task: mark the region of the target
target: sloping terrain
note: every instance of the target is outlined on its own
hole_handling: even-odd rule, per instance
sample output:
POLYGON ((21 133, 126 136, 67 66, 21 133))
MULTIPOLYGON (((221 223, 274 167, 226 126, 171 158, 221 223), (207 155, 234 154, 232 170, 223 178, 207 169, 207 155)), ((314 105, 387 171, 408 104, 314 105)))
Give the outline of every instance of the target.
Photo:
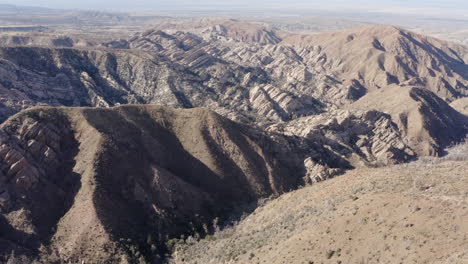
POLYGON ((421 88, 409 87, 402 87, 394 85, 386 88, 372 92, 368 94, 353 104, 348 107, 351 109, 376 109, 390 114, 402 133, 406 138, 409 145, 415 150, 418 155, 423 156, 429 155, 434 156, 438 156, 444 154, 444 149, 453 143, 462 140, 468 132, 468 117, 455 110, 439 97, 427 90, 421 88))
POLYGON ((467 90, 468 68, 466 60, 467 47, 420 35, 397 27, 389 26, 371 26, 335 33, 300 36, 295 36, 285 39, 283 43, 302 47, 306 50, 297 53, 309 52, 308 46, 319 47, 323 55, 323 67, 332 71, 338 80, 356 80, 369 90, 381 88, 391 84, 408 85, 418 85, 432 91, 442 98, 450 101, 461 96, 468 96, 467 90))
POLYGON ((413 149, 409 146, 410 142, 403 136, 397 125, 392 120, 391 116, 387 114, 373 110, 369 111, 355 111, 337 110, 322 114, 308 117, 299 118, 292 121, 273 125, 267 128, 268 131, 273 131, 290 136, 302 137, 327 147, 333 150, 349 161, 354 167, 369 166, 378 166, 406 162, 416 158, 417 155, 413 149))
POLYGON ((230 19, 232 20, 221 21, 221 23, 215 25, 210 28, 203 31, 202 34, 207 36, 209 39, 213 39, 217 40, 222 39, 230 41, 235 41, 247 43, 256 43, 264 45, 267 44, 278 44, 282 39, 276 34, 274 30, 265 26, 258 24, 241 22, 241 21, 230 19))
POLYGON ((13 47, 1 47, 0 51, 1 61, 0 65, 1 83, 0 106, 1 120, 18 111, 35 105, 70 106, 107 106, 130 103, 162 103, 168 105, 183 107, 192 107, 191 101, 203 96, 205 106, 218 105, 209 99, 211 93, 205 89, 199 77, 189 72, 184 72, 184 69, 160 59, 140 52, 110 52, 102 50, 55 48, 13 47))
POLYGON ((468 198, 466 190, 468 183, 467 171, 468 163, 464 161, 448 161, 432 164, 419 163, 375 169, 357 169, 337 178, 286 194, 258 208, 251 214, 234 226, 228 227, 198 242, 189 239, 178 244, 171 263, 369 263, 468 263, 468 252, 466 246, 468 242, 468 198))
MULTIPOLYGON (((71 263, 162 263, 172 255, 174 262, 213 263, 389 263, 433 260, 454 263, 466 260, 462 246, 466 243, 466 212, 466 164, 461 162, 438 163, 434 165, 396 165, 429 156, 438 157, 446 154, 446 148, 463 140, 468 133, 468 118, 465 114, 468 85, 468 47, 429 38, 393 26, 374 26, 316 35, 283 34, 262 24, 207 19, 199 24, 160 25, 131 36, 108 38, 112 34, 93 39, 39 32, 0 37, 0 149, 0 262, 20 256, 19 262, 71 263), (219 232, 218 223, 253 209, 266 197, 275 197, 308 184, 315 185, 285 195, 259 208, 236 227, 219 232), (344 176, 324 183, 315 184, 333 178, 355 168, 344 176), (391 165, 382 169, 368 169, 391 165)), ((93 21, 128 21, 129 17, 109 16, 104 13, 87 13, 93 21)))
POLYGON ((450 104, 450 106, 459 112, 467 116, 468 116, 468 97, 464 97, 454 101, 450 104))
POLYGON ((223 217, 235 207, 274 194, 279 194, 297 187, 303 180, 303 164, 298 164, 296 154, 289 153, 288 146, 273 141, 260 132, 232 122, 206 109, 177 110, 154 106, 123 106, 109 109, 87 108, 36 108, 22 112, 1 125, 0 169, 1 254, 3 258, 14 252, 32 257, 41 256, 42 261, 76 262, 80 260, 93 263, 116 262, 122 258, 130 261, 141 258, 154 262, 166 250, 165 243, 169 238, 195 232, 204 234, 203 224, 216 217, 223 217))
MULTIPOLYGON (((254 121, 261 124, 291 120, 300 117, 314 115, 351 104, 369 92, 395 85, 404 86, 417 86, 433 92, 447 102, 467 96, 467 50, 465 46, 448 43, 389 26, 373 26, 338 33, 309 36, 290 36, 277 43, 262 43, 240 39, 233 41, 222 38, 208 38, 198 29, 193 32, 174 32, 170 34, 159 30, 150 30, 125 39, 118 39, 84 48, 62 48, 2 47, 0 55, 2 59, 1 72, 2 79, 0 105, 1 119, 27 107, 39 104, 77 106, 101 106, 128 103, 159 103, 182 107, 208 107, 227 117, 244 122, 254 121), (38 63, 30 58, 40 58, 38 63)), ((218 22, 238 27, 245 33, 244 28, 258 27, 236 21, 218 22)))
POLYGON ((191 32, 202 37, 206 40, 236 42, 241 42, 253 44, 260 44, 264 45, 269 44, 277 44, 282 40, 279 32, 265 23, 249 22, 236 19, 214 18, 207 18, 193 19, 193 18, 188 21, 181 19, 175 23, 161 23, 153 26, 158 30, 172 33, 179 32, 191 32))

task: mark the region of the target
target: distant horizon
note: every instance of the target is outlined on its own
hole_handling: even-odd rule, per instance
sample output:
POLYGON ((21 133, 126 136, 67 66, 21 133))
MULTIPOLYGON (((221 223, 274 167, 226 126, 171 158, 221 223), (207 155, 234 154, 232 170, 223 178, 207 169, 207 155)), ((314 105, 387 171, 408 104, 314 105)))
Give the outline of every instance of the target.
POLYGON ((285 15, 297 13, 298 14, 309 12, 354 13, 380 13, 402 15, 414 15, 423 16, 446 17, 457 19, 468 19, 468 1, 462 0, 449 0, 445 1, 431 0, 424 1, 420 0, 411 0, 407 1, 399 0, 386 0, 377 2, 368 0, 360 0, 350 1, 340 0, 316 1, 294 0, 289 1, 281 0, 253 0, 249 1, 245 0, 238 0, 234 5, 232 2, 224 0, 219 1, 207 0, 202 0, 195 4, 191 1, 181 0, 161 0, 156 3, 148 0, 136 0, 131 2, 120 0, 113 1, 105 0, 60 1, 54 0, 33 1, 29 0, 18 0, 14 1, 0 1, 0 4, 22 7, 36 7, 41 8, 79 10, 97 11, 118 12, 135 12, 142 11, 165 12, 169 11, 192 12, 212 11, 225 12, 234 12, 246 10, 250 10, 254 12, 263 10, 277 12, 284 11, 285 15))

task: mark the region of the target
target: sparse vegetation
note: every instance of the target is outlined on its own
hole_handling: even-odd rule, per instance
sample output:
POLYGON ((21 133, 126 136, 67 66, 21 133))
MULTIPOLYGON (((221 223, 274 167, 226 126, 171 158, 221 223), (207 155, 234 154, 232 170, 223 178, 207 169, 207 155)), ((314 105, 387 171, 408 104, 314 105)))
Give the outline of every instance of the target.
MULTIPOLYGON (((422 236, 426 241, 421 247, 435 246, 438 242, 429 238, 440 237, 441 231, 447 239, 458 237, 455 247, 460 248, 464 240, 455 233, 448 234, 436 227, 432 227, 421 232, 418 226, 406 220, 411 215, 417 214, 422 219, 435 218, 439 221, 443 221, 443 215, 429 216, 425 208, 430 204, 434 210, 447 210, 445 206, 440 207, 422 197, 450 202, 450 209, 453 215, 460 215, 461 202, 466 205, 468 198, 468 193, 462 189, 468 184, 463 176, 467 165, 462 163, 449 164, 445 160, 419 170, 405 164, 385 168, 356 170, 335 179, 304 188, 282 196, 281 199, 270 201, 259 207, 252 213, 235 225, 226 227, 213 234, 216 240, 200 240, 177 252, 178 258, 172 259, 170 263, 180 263, 178 257, 203 263, 215 260, 218 263, 248 263, 254 257, 271 263, 294 262, 299 259, 306 261, 313 255, 313 263, 333 259, 344 264, 354 260, 358 263, 376 263, 377 259, 386 258, 379 251, 381 246, 395 256, 399 254, 398 246, 403 239, 418 239, 422 236), (385 245, 371 239, 372 235, 383 233, 385 245), (354 250, 375 250, 361 258, 354 250), (414 189, 413 183, 416 178, 421 186, 433 186, 429 189, 421 188, 414 189), (445 184, 436 181, 441 177, 449 177, 445 184), (364 227, 378 229, 369 234, 364 227), (448 199, 446 193, 458 194, 448 199), (451 182, 459 182, 459 186, 450 185, 451 182), (342 246, 330 249, 328 245, 342 246)), ((436 255, 441 256, 441 252, 432 252, 430 256, 421 256, 417 258, 431 258, 436 255)), ((414 252, 411 246, 404 251, 414 252)), ((409 261, 416 255, 404 258, 409 261)))
POLYGON ((444 148, 466 136, 468 120, 461 114, 467 112, 466 86, 467 50, 465 46, 426 37, 396 26, 372 25, 330 34, 279 32, 291 18, 263 18, 261 23, 232 19, 119 14, 12 7, 0 5, 0 32, 0 159, 0 262, 12 264, 37 262, 44 263, 233 263, 356 263, 415 262, 435 259, 455 263, 465 257, 466 234, 467 181, 468 142, 453 146, 441 159, 425 155, 442 155, 444 148))

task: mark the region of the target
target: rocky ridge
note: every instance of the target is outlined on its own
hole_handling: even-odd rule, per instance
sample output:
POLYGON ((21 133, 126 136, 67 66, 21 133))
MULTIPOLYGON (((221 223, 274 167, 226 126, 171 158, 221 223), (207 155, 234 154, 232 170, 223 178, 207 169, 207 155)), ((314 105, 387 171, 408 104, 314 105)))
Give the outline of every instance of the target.
POLYGON ((172 250, 171 239, 183 236, 203 236, 212 232, 208 224, 219 217, 226 217, 240 206, 295 189, 302 185, 320 182, 344 173, 348 169, 405 163, 425 156, 442 156, 447 147, 463 140, 468 132, 468 117, 463 114, 467 90, 467 47, 429 38, 390 26, 365 27, 337 33, 309 36, 281 35, 269 28, 228 20, 208 24, 195 30, 175 31, 149 30, 125 39, 118 39, 79 48, 60 44, 42 48, 35 45, 51 39, 22 39, 18 45, 0 47, 0 122, 0 194, 1 260, 5 260, 12 250, 25 257, 48 262, 75 262, 92 259, 99 262, 144 261, 159 263, 172 250), (54 212, 48 215, 42 214, 43 210, 54 212))
POLYGON ((164 244, 168 239, 193 232, 205 232, 201 226, 210 219, 226 216, 229 208, 292 189, 301 184, 303 167, 285 146, 274 142, 261 132, 232 122, 206 109, 177 110, 155 106, 122 106, 108 109, 88 108, 36 108, 22 112, 6 121, 0 128, 0 155, 2 159, 0 174, 0 213, 2 229, 1 254, 4 259, 11 251, 28 256, 38 256, 41 261, 75 262, 85 260, 114 262, 124 258, 130 261, 140 258, 154 261, 167 250, 164 244))

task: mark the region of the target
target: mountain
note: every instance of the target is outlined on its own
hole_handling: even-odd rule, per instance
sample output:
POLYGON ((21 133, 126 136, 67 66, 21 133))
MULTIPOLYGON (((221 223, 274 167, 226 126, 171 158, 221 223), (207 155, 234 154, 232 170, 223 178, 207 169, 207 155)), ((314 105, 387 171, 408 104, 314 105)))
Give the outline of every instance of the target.
POLYGON ((204 233, 203 224, 216 217, 224 217, 235 207, 272 195, 277 195, 295 188, 303 182, 303 165, 296 163, 298 154, 291 153, 287 145, 274 141, 261 132, 228 120, 206 109, 179 110, 156 106, 129 106, 110 108, 63 108, 39 107, 24 111, 9 119, 0 126, 0 182, 1 256, 7 257, 11 252, 39 258, 45 262, 77 262, 81 261, 114 262, 120 259, 134 260, 142 256, 149 261, 166 251, 164 244, 169 238, 195 233, 204 233))
POLYGON ((417 86, 433 92, 448 102, 467 95, 465 58, 467 53, 466 47, 428 38, 393 27, 379 26, 332 34, 321 34, 303 38, 291 36, 275 45, 265 45, 254 43, 221 39, 207 39, 197 33, 179 32, 171 34, 158 30, 151 30, 136 35, 126 40, 120 39, 85 48, 65 49, 61 48, 3 47, 0 55, 6 65, 3 79, 9 95, 3 95, 3 119, 16 111, 38 103, 74 106, 85 105, 89 106, 112 105, 119 103, 160 103, 184 107, 208 107, 235 120, 252 121, 263 123, 293 120, 299 117, 308 116, 349 105, 368 93, 395 84, 401 86, 417 86), (65 87, 70 87, 65 83, 72 83, 77 91, 67 92, 67 102, 51 88, 42 87, 34 90, 52 89, 52 92, 41 92, 41 96, 33 95, 30 87, 53 82, 59 72, 65 87), (25 88, 17 71, 11 73, 14 68, 31 76, 39 72, 47 74, 26 78, 39 80, 25 88), (29 59, 37 56, 50 67, 44 68, 29 59), (56 67, 54 73, 49 70, 56 67), (32 54, 26 57, 24 53, 32 54))
MULTIPOLYGON (((178 32, 171 34, 158 30, 145 31, 126 40, 118 40, 91 47, 69 48, 22 46, 0 47, 1 75, 0 113, 3 120, 22 109, 37 105, 70 106, 111 106, 121 104, 162 104, 181 108, 207 107, 231 119, 265 127, 303 117, 307 120, 323 113, 323 117, 338 114, 340 109, 367 111, 377 110, 391 115, 387 123, 391 129, 383 128, 382 136, 389 133, 400 139, 392 143, 387 142, 380 154, 367 152, 372 151, 356 145, 356 139, 351 142, 342 142, 347 150, 335 150, 347 160, 352 152, 359 156, 358 161, 392 163, 410 159, 412 151, 419 155, 441 155, 445 147, 464 138, 466 134, 466 119, 445 103, 466 95, 466 63, 461 58, 465 56, 466 47, 427 38, 393 27, 379 26, 332 34, 322 34, 298 40, 291 36, 275 46, 222 40, 208 40, 194 33, 178 32), (409 77, 411 73, 428 82, 399 82, 376 85, 380 74, 409 77), (377 67, 384 57, 407 63, 402 66, 377 67), (427 73, 429 60, 440 69, 435 76, 427 73), (435 78, 462 85, 445 86, 429 81, 435 78), (349 72, 358 72, 362 78, 352 79, 349 72), (366 59, 364 63, 356 63, 358 56, 366 59), (395 159, 385 156, 390 152, 396 155, 395 159), (388 48, 376 46, 375 40, 388 48), (415 110, 422 103, 426 109, 415 110), (442 135, 437 135, 438 131, 450 131, 442 135), (342 43, 345 35, 347 43, 342 43), (411 151, 403 150, 409 146, 411 151), (398 144, 399 150, 393 149, 398 144)), ((295 130, 293 121, 287 130, 303 137, 302 126, 295 130)), ((313 126, 318 128, 325 124, 326 119, 316 118, 313 126)), ((347 135, 353 138, 362 133, 380 140, 367 132, 357 131, 347 135)))
POLYGON ((391 84, 406 85, 417 85, 432 91, 445 100, 451 101, 460 97, 467 96, 468 78, 468 69, 467 62, 468 47, 451 43, 424 36, 394 26, 371 26, 335 33, 301 36, 292 36, 286 39, 282 43, 301 47, 305 50, 298 53, 309 53, 310 47, 314 47, 322 52, 321 66, 332 72, 338 80, 357 81, 368 90, 373 90, 383 88, 391 84))
POLYGON ((190 32, 200 36, 209 41, 222 41, 242 43, 246 43, 266 45, 269 44, 273 45, 278 44, 282 39, 280 35, 283 33, 264 23, 260 23, 251 21, 244 21, 236 19, 212 18, 201 18, 199 19, 187 19, 190 21, 183 20, 172 23, 159 23, 153 27, 158 30, 170 33, 183 32, 190 32))
MULTIPOLYGON (((334 33, 307 35, 287 34, 261 24, 232 20, 208 20, 202 22, 159 25, 132 35, 104 34, 8 33, 0 39, 0 142, 0 261, 59 263, 69 262, 130 263, 163 263, 171 258, 176 262, 249 263, 255 261, 276 262, 364 261, 373 262, 397 260, 404 262, 420 257, 440 257, 457 264, 459 240, 449 249, 440 250, 446 255, 431 254, 430 249, 440 245, 433 241, 421 242, 424 254, 407 245, 408 255, 399 255, 410 237, 440 236, 441 226, 447 226, 440 207, 411 221, 426 223, 431 232, 422 229, 400 237, 401 226, 387 232, 396 238, 387 245, 377 243, 361 232, 370 223, 382 220, 367 211, 376 212, 396 222, 410 219, 405 208, 415 201, 425 207, 430 205, 422 196, 436 190, 430 198, 439 201, 453 194, 449 181, 463 186, 464 163, 433 161, 437 166, 408 168, 401 164, 446 155, 447 148, 463 141, 468 133, 468 116, 464 115, 468 92, 467 47, 429 38, 393 26, 372 26, 334 33), (267 213, 260 208, 240 224, 240 234, 224 240, 217 231, 258 207, 264 199, 275 199, 267 213), (354 238, 344 234, 342 218, 353 222, 354 238), (444 178, 441 189, 432 189, 432 180, 444 178), (389 204, 393 217, 385 213, 384 204, 389 204), (311 247, 304 250, 300 241, 307 241, 311 247), (364 209, 355 214, 352 204, 364 209), (314 185, 289 194, 303 185, 314 185), (276 257, 273 248, 284 255, 276 257), (342 231, 335 234, 326 227, 342 231), (326 209, 313 207, 323 203, 326 209), (429 188, 413 187, 420 183, 429 188)), ((128 18, 90 12, 84 15, 94 21, 122 23, 128 18)), ((446 213, 462 218, 460 206, 450 204, 446 213)), ((372 235, 391 227, 381 224, 372 235)), ((449 237, 443 236, 441 243, 448 244, 449 237)), ((447 233, 460 231, 459 225, 447 233)), ((454 198, 464 203, 462 195, 454 198)))
POLYGON ((208 36, 209 39, 219 40, 220 39, 230 40, 247 43, 256 43, 264 45, 269 44, 273 45, 281 42, 281 39, 274 30, 266 26, 259 24, 251 23, 247 23, 236 20, 230 19, 232 20, 227 20, 213 26, 203 31, 202 34, 208 36))
MULTIPOLYGON (((84 47, 96 45, 89 40, 77 38, 70 37, 66 35, 54 34, 53 33, 47 34, 43 33, 35 34, 26 34, 6 34, 0 37, 0 45, 5 46, 26 46, 59 47, 84 47)), ((17 31, 21 30, 21 28, 11 28, 11 30, 17 31)))
POLYGON ((377 90, 368 94, 350 106, 351 109, 374 109, 386 112, 392 116, 392 120, 396 123, 409 144, 416 152, 420 156, 436 156, 443 155, 445 148, 465 137, 468 133, 468 117, 458 112, 443 100, 431 92, 425 89, 412 87, 402 87, 394 85, 381 90, 377 90))
MULTIPOLYGON (((162 103, 175 106, 188 107, 192 106, 186 96, 200 94, 202 85, 199 77, 178 67, 152 56, 136 52, 123 52, 99 50, 59 48, 16 47, 0 47, 2 77, 0 101, 1 119, 3 120, 15 112, 33 106, 43 104, 57 106, 108 106, 129 103, 162 103)), ((205 100, 207 107, 210 101, 205 100)), ((208 93, 203 92, 207 98, 208 93)))

